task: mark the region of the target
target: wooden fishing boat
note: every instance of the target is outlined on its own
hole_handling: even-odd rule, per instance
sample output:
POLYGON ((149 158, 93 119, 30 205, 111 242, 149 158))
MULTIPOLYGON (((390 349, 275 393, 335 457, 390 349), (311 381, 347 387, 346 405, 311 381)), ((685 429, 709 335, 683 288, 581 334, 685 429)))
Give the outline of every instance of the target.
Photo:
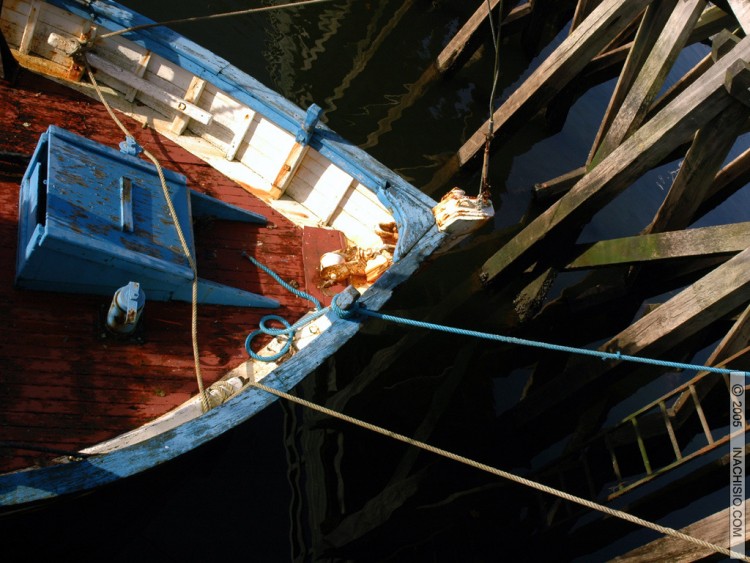
POLYGON ((163 26, 112 34, 116 30, 153 23, 116 3, 76 0, 4 0, 0 23, 4 47, 0 96, 0 313, 3 324, 0 359, 0 506, 6 512, 97 487, 145 471, 201 445, 253 416, 276 398, 252 385, 257 382, 286 392, 357 332, 358 323, 341 318, 327 306, 338 294, 377 310, 426 257, 456 242, 492 215, 491 203, 452 190, 435 209, 437 203, 321 123, 317 105, 304 111, 228 63, 163 26), (269 311, 300 327, 290 336, 264 336, 245 342, 269 311), (155 164, 163 164, 163 182, 155 164))

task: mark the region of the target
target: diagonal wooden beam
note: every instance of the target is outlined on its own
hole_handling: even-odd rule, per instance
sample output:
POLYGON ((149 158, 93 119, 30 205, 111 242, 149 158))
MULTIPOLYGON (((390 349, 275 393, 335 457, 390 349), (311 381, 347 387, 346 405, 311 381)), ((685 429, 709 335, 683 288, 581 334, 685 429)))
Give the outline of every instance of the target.
MULTIPOLYGON (((482 0, 478 8, 460 30, 453 37, 437 57, 437 68, 440 73, 445 73, 451 70, 458 61, 467 57, 465 51, 481 28, 488 23, 488 13, 487 0, 482 0)), ((527 1, 511 9, 507 16, 503 16, 501 27, 502 34, 503 28, 529 16, 532 8, 532 2, 527 1)), ((490 0, 490 9, 494 11, 501 0, 490 0)))
MULTIPOLYGON (((613 563, 639 563, 645 561, 678 561, 685 562, 703 560, 715 555, 713 550, 675 538, 669 536, 665 536, 627 552, 609 561, 613 563)), ((726 548, 730 548, 730 528, 732 507, 723 510, 691 524, 679 531, 726 548)), ((744 541, 750 541, 750 526, 745 531, 744 541)), ((744 513, 749 510, 748 501, 745 501, 744 513)))
POLYGON ((556 232, 561 228, 589 218, 645 172, 662 160, 676 147, 692 138, 696 131, 736 101, 724 88, 725 75, 733 62, 750 58, 750 38, 744 38, 727 56, 723 57, 704 74, 703 79, 691 85, 680 95, 637 131, 580 181, 564 196, 533 221, 489 259, 482 267, 481 276, 485 282, 491 281, 507 270, 530 258, 529 254, 550 234, 556 232))
POLYGON ((727 3, 737 19, 745 34, 750 34, 750 0, 727 0, 727 3))
MULTIPOLYGON (((604 0, 553 52, 507 100, 494 114, 494 129, 497 135, 515 121, 517 123, 535 113, 581 71, 589 62, 595 56, 651 2, 651 0, 604 0)), ((457 151, 458 165, 463 166, 476 155, 484 146, 489 124, 489 120, 457 151)))
POLYGON ((721 170, 715 177, 712 185, 696 213, 696 218, 703 216, 740 189, 750 182, 750 149, 747 149, 741 154, 721 170))
POLYGON ((614 90, 587 159, 587 168, 591 162, 622 106, 635 81, 640 74, 642 68, 665 26, 678 0, 664 0, 666 1, 649 5, 646 9, 639 26, 634 40, 628 44, 627 58, 618 79, 614 90))
MULTIPOLYGON (((619 351, 626 355, 662 358, 663 354, 681 344, 707 327, 750 301, 750 249, 746 249, 673 297, 599 347, 603 351, 619 351)), ((553 409, 571 408, 570 401, 582 396, 585 387, 604 376, 617 367, 624 369, 623 362, 611 363, 585 357, 574 358, 565 372, 530 395, 507 413, 516 427, 532 424, 553 409)))
POLYGON ((724 255, 728 257, 750 247, 750 222, 739 223, 684 230, 678 230, 661 233, 645 234, 601 241, 578 248, 579 255, 564 266, 563 270, 573 270, 665 260, 713 255, 724 255))
POLYGON ((700 205, 711 187, 715 176, 745 125, 750 110, 740 102, 734 102, 715 119, 697 132, 693 142, 685 157, 664 201, 644 233, 674 231, 687 228, 691 224, 700 205))
POLYGON ((574 15, 572 19, 570 32, 572 33, 601 1, 602 0, 578 0, 574 13, 574 15))
MULTIPOLYGON (((597 165, 639 127, 645 118, 651 104, 661 88, 674 62, 687 41, 706 4, 706 0, 681 0, 676 3, 672 0, 652 5, 649 13, 654 10, 653 17, 643 19, 647 25, 642 41, 648 54, 626 94, 614 118, 608 128, 588 167, 590 168, 597 165), (668 15, 667 21, 662 24, 664 15, 668 15), (653 40, 654 34, 658 34, 657 38, 653 40)), ((639 41, 635 41, 634 49, 638 47, 639 41)))

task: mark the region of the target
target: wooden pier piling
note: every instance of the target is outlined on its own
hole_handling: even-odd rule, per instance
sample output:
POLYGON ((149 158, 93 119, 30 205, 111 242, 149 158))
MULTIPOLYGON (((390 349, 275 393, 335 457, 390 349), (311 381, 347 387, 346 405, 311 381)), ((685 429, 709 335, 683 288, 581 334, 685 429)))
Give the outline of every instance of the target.
MULTIPOLYGON (((472 319, 472 329, 609 352, 739 370, 750 369, 750 216, 728 224, 705 223, 707 214, 750 183, 750 149, 737 152, 737 141, 750 127, 750 2, 739 0, 580 0, 570 3, 570 32, 559 34, 559 44, 495 110, 493 148, 509 146, 529 119, 543 117, 551 130, 566 119, 569 106, 592 87, 614 78, 609 103, 592 135, 590 150, 558 177, 529 187, 531 203, 525 216, 507 232, 472 241, 474 272, 439 293, 441 310, 420 311, 424 321, 452 325, 451 318, 472 319), (583 227, 645 174, 668 163, 673 171, 652 202, 653 214, 624 237, 580 242, 583 227), (675 77, 675 63, 689 47, 695 64, 675 77)), ((425 440, 439 435, 445 414, 456 408, 471 378, 484 376, 481 398, 487 411, 461 415, 480 418, 487 463, 529 468, 532 477, 555 487, 659 521, 694 498, 714 494, 728 483, 728 378, 712 373, 570 355, 556 350, 451 340, 452 354, 443 354, 447 338, 423 331, 390 332, 391 340, 358 364, 357 377, 348 383, 333 376, 310 387, 311 394, 328 385, 327 406, 377 420, 377 403, 408 410, 410 433, 425 440), (424 358, 425 375, 411 379, 398 372, 396 358, 407 355, 424 358), (501 390, 513 389, 518 395, 501 406, 501 390), (360 401, 365 390, 378 400, 360 401), (623 403, 636 405, 622 415, 623 403)), ((484 498, 501 498, 509 514, 525 514, 521 522, 503 520, 502 536, 510 542, 521 536, 572 559, 581 555, 569 537, 604 550, 631 529, 547 497, 539 499, 508 485, 459 482, 445 498, 424 501, 426 528, 441 520, 443 506, 479 506, 484 498)), ((350 546, 377 545, 410 521, 414 506, 423 507, 420 486, 440 474, 421 453, 398 451, 396 468, 390 467, 368 497, 349 509, 345 518, 332 519, 336 503, 352 502, 343 491, 330 491, 317 518, 332 523, 320 543, 343 555, 350 546)), ((414 90, 420 92, 439 77, 449 82, 487 30, 488 5, 483 0, 414 90)), ((528 29, 553 9, 550 1, 505 3, 502 34, 538 50, 539 29, 528 29)), ((482 121, 426 188, 428 194, 447 188, 455 172, 472 167, 484 147, 489 121, 482 121)), ((317 475, 346 470, 340 458, 352 442, 315 419, 309 431, 321 454, 313 463, 317 475)), ((727 515, 714 508, 686 530, 721 545, 727 515)), ((621 555, 625 561, 656 552, 687 558, 707 556, 665 539, 621 555)), ((429 280, 449 285, 444 271, 429 280)), ((405 96, 403 106, 417 102, 405 96)))
POLYGON ((562 227, 589 217, 630 185, 635 179, 658 163, 677 146, 685 142, 695 134, 696 127, 700 128, 737 101, 726 90, 724 85, 727 72, 734 61, 750 56, 750 40, 744 39, 732 50, 734 57, 725 57, 716 62, 704 75, 700 81, 693 84, 658 114, 636 131, 585 176, 562 198, 536 219, 516 237, 485 262, 482 271, 483 280, 489 282, 518 262, 546 237, 562 227))
MULTIPOLYGON (((585 163, 572 164, 569 172, 533 187, 536 204, 542 209, 515 235, 486 259, 479 273, 488 292, 506 291, 509 283, 523 277, 527 286, 513 293, 518 322, 529 331, 576 320, 576 325, 620 309, 629 320, 623 324, 619 317, 600 331, 599 350, 689 362, 697 349, 712 345, 705 364, 747 369, 750 361, 750 262, 750 233, 746 222, 696 227, 695 222, 750 182, 750 150, 726 162, 739 137, 750 129, 750 42, 744 35, 750 30, 750 2, 740 1, 671 0, 648 2, 578 0, 568 36, 494 112, 495 144, 503 145, 522 119, 529 119, 542 110, 560 111, 593 83, 589 73, 617 69, 619 78, 585 163), (661 204, 648 225, 630 236, 578 245, 573 243, 584 224, 652 168, 680 160, 661 204), (712 51, 666 89, 665 82, 681 52, 689 45, 711 39, 712 51), (588 276, 551 301, 544 295, 557 271, 590 271, 588 276), (670 290, 664 302, 648 307, 643 297, 670 290), (540 301, 532 308, 529 299, 540 301)), ((572 432, 565 453, 549 465, 570 468, 578 477, 557 475, 554 484, 601 498, 592 465, 573 463, 601 428, 603 417, 617 400, 632 396, 643 385, 669 370, 538 352, 536 361, 519 351, 532 371, 520 401, 497 417, 496 430, 505 437, 505 451, 530 457, 572 432)), ((649 483, 687 461, 711 458, 729 438, 716 429, 726 415, 726 387, 721 377, 701 372, 668 407, 667 398, 641 409, 609 446, 621 459, 605 456, 604 467, 615 465, 619 498, 638 487, 622 476, 639 464, 649 483), (689 454, 683 450, 688 431, 705 438, 707 446, 689 454), (621 442, 626 430, 633 435, 621 442)), ((482 148, 488 123, 484 123, 462 146, 443 171, 457 170, 471 164, 482 148)), ((718 514, 696 525, 701 531, 713 527, 725 515, 718 514)), ((670 543, 659 540, 654 550, 670 543)))

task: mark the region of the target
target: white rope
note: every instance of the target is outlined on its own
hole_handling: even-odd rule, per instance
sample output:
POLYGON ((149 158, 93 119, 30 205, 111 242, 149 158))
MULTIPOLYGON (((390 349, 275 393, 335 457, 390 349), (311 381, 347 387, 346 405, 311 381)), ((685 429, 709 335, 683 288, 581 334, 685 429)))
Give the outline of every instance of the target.
POLYGON ((525 486, 563 499, 646 528, 656 531, 662 534, 686 541, 721 554, 750 562, 750 558, 723 547, 689 535, 678 530, 657 524, 627 513, 516 475, 397 433, 338 412, 322 406, 256 382, 251 382, 250 385, 279 397, 319 412, 432 453, 461 463, 525 486))
MULTIPOLYGON (((186 257, 193 275, 192 289, 191 331, 195 373, 203 412, 209 411, 210 405, 204 386, 200 362, 200 357, 197 332, 198 290, 198 280, 197 265, 193 257, 177 216, 161 165, 154 155, 143 147, 143 153, 154 165, 160 180, 164 196, 183 251, 186 257)), ((88 75, 101 101, 112 119, 126 136, 134 138, 127 128, 118 118, 110 106, 100 88, 92 70, 84 54, 83 58, 88 75)))

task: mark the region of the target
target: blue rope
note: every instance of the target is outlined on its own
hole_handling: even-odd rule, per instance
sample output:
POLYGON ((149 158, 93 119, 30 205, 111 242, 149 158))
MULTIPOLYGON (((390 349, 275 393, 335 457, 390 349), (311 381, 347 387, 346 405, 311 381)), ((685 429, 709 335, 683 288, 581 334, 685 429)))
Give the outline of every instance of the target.
POLYGON ((277 315, 267 315, 262 318, 259 324, 259 328, 248 335, 245 341, 245 348, 250 357, 258 361, 271 362, 283 357, 289 350, 295 336, 296 330, 326 313, 329 308, 323 308, 319 300, 313 296, 290 285, 269 268, 259 262, 253 257, 244 252, 243 256, 256 266, 268 274, 286 289, 295 295, 314 303, 315 311, 311 314, 304 317, 292 325, 285 319, 277 315), (286 341, 279 352, 270 356, 261 356, 253 351, 251 345, 254 338, 262 334, 273 336, 286 336, 286 341), (274 321, 281 323, 284 328, 271 328, 267 323, 274 321))
MULTIPOLYGON (((662 360, 629 355, 619 352, 608 352, 555 344, 520 338, 451 327, 399 317, 366 309, 357 302, 353 311, 343 311, 345 318, 350 318, 358 314, 404 325, 439 331, 453 334, 473 337, 516 345, 526 346, 575 354, 597 357, 604 360, 627 361, 677 369, 703 371, 721 374, 741 373, 746 377, 750 376, 748 372, 723 368, 662 360)), ((331 308, 338 314, 341 309, 336 306, 334 298, 331 308)))
POLYGON ((526 346, 568 353, 597 357, 603 360, 626 361, 683 370, 705 371, 720 374, 742 373, 745 377, 750 377, 750 373, 738 370, 634 356, 623 354, 619 351, 609 352, 549 343, 452 327, 395 316, 367 309, 357 302, 348 310, 343 309, 336 303, 340 293, 334 297, 329 307, 323 308, 316 298, 289 285, 272 271, 247 254, 243 253, 251 262, 270 275, 283 286, 296 295, 312 301, 316 306, 316 311, 292 325, 278 315, 267 315, 261 320, 259 329, 248 335, 245 344, 246 349, 253 359, 270 362, 278 359, 288 351, 296 330, 300 327, 325 314, 330 310, 342 319, 354 319, 358 316, 366 316, 403 325, 496 341, 516 345, 526 346), (254 337, 260 334, 266 334, 274 336, 287 335, 287 340, 281 351, 273 356, 263 357, 252 352, 250 345, 254 337), (284 325, 284 329, 275 329, 265 326, 269 320, 276 320, 284 325))

